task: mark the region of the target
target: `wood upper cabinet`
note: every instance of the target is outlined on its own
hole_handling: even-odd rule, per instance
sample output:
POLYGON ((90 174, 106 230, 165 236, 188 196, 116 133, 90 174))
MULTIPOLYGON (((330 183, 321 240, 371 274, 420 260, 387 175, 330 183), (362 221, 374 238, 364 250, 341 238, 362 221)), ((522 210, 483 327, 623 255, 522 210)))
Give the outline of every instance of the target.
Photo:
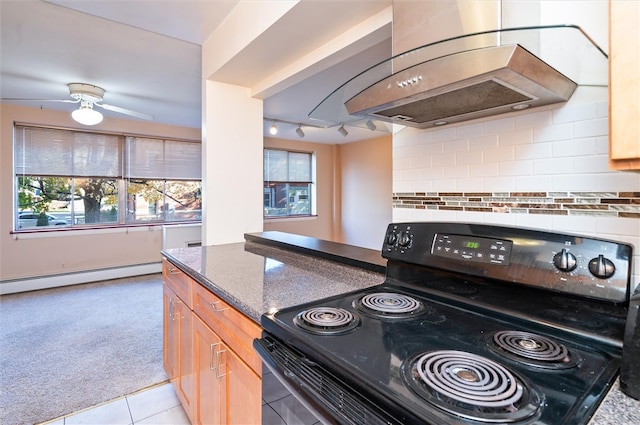
POLYGON ((252 347, 253 339, 260 336, 262 330, 256 323, 176 268, 169 262, 165 260, 163 268, 164 283, 164 357, 165 369, 192 424, 235 424, 240 425, 261 423, 262 397, 261 360, 252 347), (188 303, 182 302, 177 291, 191 297, 188 303))
POLYGON ((625 0, 610 0, 609 44, 610 48, 609 63, 609 86, 610 164, 610 168, 620 170, 631 170, 640 171, 640 2, 625 0))

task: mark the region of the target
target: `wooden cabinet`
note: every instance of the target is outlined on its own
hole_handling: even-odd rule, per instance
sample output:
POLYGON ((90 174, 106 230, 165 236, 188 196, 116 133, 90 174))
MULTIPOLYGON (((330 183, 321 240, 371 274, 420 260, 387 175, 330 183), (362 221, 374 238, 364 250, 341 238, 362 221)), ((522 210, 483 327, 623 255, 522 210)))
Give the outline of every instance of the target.
POLYGON ((165 337, 164 356, 165 368, 186 411, 192 424, 260 424, 262 399, 261 360, 252 347, 252 340, 260 336, 262 330, 257 324, 165 260, 163 266, 165 295, 164 308, 165 337), (189 302, 182 302, 176 291, 191 297, 189 302), (190 333, 187 338, 182 332, 190 333))
POLYGON ((186 303, 174 292, 172 287, 165 282, 163 286, 164 309, 163 318, 163 330, 164 350, 163 354, 164 366, 170 380, 173 384, 177 395, 190 419, 193 415, 193 386, 192 345, 192 314, 186 303))
POLYGON ((610 46, 609 64, 609 86, 610 164, 610 168, 620 170, 631 170, 640 171, 640 2, 624 0, 610 0, 609 42, 610 46))

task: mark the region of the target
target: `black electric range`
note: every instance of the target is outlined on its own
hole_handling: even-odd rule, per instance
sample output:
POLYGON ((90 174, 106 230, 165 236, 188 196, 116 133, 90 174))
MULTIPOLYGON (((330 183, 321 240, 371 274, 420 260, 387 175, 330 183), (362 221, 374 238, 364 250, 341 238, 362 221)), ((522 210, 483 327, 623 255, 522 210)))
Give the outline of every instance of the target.
POLYGON ((460 223, 406 223, 389 225, 381 253, 388 261, 385 283, 378 286, 285 309, 262 316, 263 337, 253 343, 265 363, 297 397, 324 423, 339 424, 550 424, 587 424, 619 373, 629 294, 632 247, 626 244, 587 237, 516 228, 460 223))

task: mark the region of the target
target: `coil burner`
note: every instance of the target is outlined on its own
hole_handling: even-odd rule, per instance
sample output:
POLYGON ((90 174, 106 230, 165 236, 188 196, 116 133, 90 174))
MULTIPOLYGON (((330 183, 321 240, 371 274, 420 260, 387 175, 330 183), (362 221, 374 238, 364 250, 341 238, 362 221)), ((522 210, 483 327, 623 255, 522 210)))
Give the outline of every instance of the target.
POLYGON ((500 354, 515 361, 538 367, 549 369, 565 369, 575 367, 580 361, 580 357, 572 353, 563 345, 543 336, 531 333, 518 331, 501 331, 495 333, 491 338, 490 347, 500 354))
POLYGON ((407 318, 422 313, 425 309, 424 304, 420 301, 407 295, 389 292, 380 292, 365 295, 353 301, 353 306, 362 312, 379 317, 394 318, 407 318))
POLYGON ((481 422, 492 423, 514 422, 532 418, 540 414, 541 397, 533 386, 501 365, 487 358, 467 352, 450 350, 440 350, 425 353, 413 358, 403 366, 404 377, 410 388, 431 404, 453 415, 481 422))
POLYGON ((312 333, 329 335, 345 333, 356 328, 360 322, 359 318, 350 312, 341 308, 325 307, 314 307, 299 313, 293 320, 296 325, 305 330, 312 333))

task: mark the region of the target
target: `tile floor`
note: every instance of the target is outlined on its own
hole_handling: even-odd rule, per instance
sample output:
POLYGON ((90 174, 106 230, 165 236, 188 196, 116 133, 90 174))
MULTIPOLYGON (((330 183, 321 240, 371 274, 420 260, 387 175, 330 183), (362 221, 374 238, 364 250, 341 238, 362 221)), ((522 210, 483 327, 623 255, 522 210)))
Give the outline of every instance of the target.
MULTIPOLYGON (((78 424, 101 425, 189 425, 190 423, 170 383, 166 383, 120 398, 108 403, 47 422, 41 425, 74 425, 78 424)), ((262 425, 320 425, 319 421, 299 402, 287 390, 265 367, 263 375, 262 425)))

